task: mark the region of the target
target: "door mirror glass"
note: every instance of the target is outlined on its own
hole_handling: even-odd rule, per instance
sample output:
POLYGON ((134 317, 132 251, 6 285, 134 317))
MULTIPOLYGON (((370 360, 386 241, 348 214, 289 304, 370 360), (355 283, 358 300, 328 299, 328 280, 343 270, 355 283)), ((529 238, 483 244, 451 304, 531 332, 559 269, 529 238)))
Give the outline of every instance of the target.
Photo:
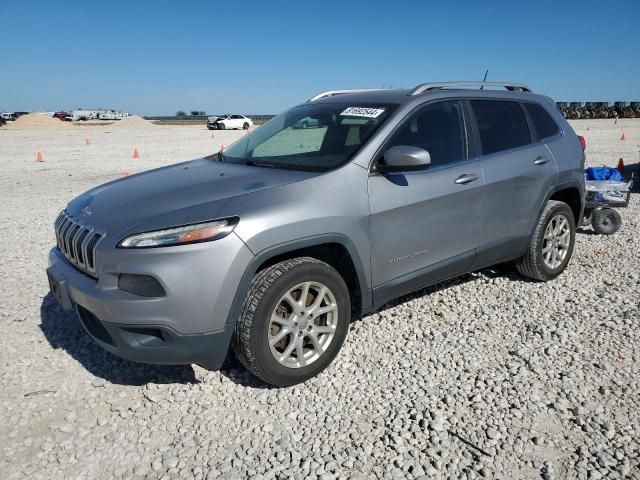
POLYGON ((430 155, 428 151, 418 147, 399 145, 391 148, 384 153, 384 163, 380 162, 376 165, 376 170, 380 172, 407 171, 414 170, 422 170, 428 168, 431 163, 430 155))

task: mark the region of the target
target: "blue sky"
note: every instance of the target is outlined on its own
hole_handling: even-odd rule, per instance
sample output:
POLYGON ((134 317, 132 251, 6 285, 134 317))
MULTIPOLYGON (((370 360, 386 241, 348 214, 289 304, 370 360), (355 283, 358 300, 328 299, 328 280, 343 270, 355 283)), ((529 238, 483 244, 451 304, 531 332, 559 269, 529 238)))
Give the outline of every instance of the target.
POLYGON ((217 0, 153 1, 1 1, 2 36, 0 44, 0 110, 52 110, 99 106, 143 114, 172 114, 178 110, 235 111, 249 114, 276 113, 324 89, 393 86, 410 87, 425 81, 480 79, 488 67, 490 80, 516 80, 558 100, 640 100, 640 0, 602 1, 517 1, 363 1, 353 0, 306 2, 302 0, 269 2, 217 0))

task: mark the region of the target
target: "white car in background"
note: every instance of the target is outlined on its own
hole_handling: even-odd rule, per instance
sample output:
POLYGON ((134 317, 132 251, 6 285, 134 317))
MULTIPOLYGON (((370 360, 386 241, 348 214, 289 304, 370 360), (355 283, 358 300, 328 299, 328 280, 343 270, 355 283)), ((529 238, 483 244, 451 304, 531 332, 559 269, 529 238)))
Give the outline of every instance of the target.
POLYGON ((243 115, 235 114, 228 114, 215 117, 210 117, 207 124, 207 128, 211 130, 220 129, 218 130, 233 129, 242 129, 247 130, 254 125, 251 119, 243 115))

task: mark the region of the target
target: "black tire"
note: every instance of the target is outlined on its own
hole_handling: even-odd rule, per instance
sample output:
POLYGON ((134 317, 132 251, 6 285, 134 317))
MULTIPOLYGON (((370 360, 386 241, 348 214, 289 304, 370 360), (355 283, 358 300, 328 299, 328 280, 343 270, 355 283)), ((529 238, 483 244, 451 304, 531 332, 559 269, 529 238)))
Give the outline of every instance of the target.
POLYGON ((243 125, 243 129, 246 130, 250 129, 249 128, 249 123, 245 122, 243 125))
POLYGON ((621 216, 615 209, 609 208, 602 208, 593 212, 592 219, 592 227, 596 233, 603 235, 611 235, 617 232, 621 226, 622 222, 621 216))
POLYGON ((346 337, 351 317, 351 308, 349 291, 343 279, 337 271, 329 265, 311 257, 300 257, 280 262, 263 270, 254 277, 242 306, 240 315, 235 328, 232 343, 236 355, 242 364, 254 375, 269 384, 280 387, 289 386, 303 382, 317 375, 329 365, 337 355, 346 337), (277 361, 271 353, 268 341, 269 320, 281 297, 291 288, 304 281, 317 281, 323 283, 333 292, 338 308, 338 321, 333 339, 321 356, 307 366, 296 368, 288 368, 277 361))
POLYGON ((531 279, 539 281, 548 281, 553 279, 562 273, 566 267, 572 255, 575 243, 575 239, 576 227, 573 213, 569 206, 563 202, 550 200, 545 206, 529 242, 526 253, 516 263, 516 267, 520 274, 531 279), (544 234, 548 224, 557 215, 562 215, 568 220, 570 231, 570 239, 568 248, 565 257, 558 267, 552 269, 544 262, 542 250, 544 241, 544 234))
POLYGON ((218 123, 216 124, 218 129, 221 130, 225 130, 226 128, 224 124, 222 123, 218 123))

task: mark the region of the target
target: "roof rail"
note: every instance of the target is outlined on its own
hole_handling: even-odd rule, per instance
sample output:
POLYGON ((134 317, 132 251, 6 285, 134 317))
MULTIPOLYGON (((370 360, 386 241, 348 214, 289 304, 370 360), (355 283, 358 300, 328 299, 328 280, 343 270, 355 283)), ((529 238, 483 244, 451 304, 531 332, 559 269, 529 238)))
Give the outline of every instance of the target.
POLYGON ((493 82, 471 81, 458 81, 456 82, 426 83, 416 86, 410 93, 411 96, 422 94, 428 91, 446 88, 467 87, 502 87, 510 91, 526 92, 531 93, 532 91, 530 88, 522 84, 507 82, 493 82))
POLYGON ((343 94, 365 92, 385 90, 383 89, 351 89, 349 90, 336 90, 323 92, 314 96, 314 97, 310 98, 307 102, 311 102, 322 98, 334 96, 343 94))

